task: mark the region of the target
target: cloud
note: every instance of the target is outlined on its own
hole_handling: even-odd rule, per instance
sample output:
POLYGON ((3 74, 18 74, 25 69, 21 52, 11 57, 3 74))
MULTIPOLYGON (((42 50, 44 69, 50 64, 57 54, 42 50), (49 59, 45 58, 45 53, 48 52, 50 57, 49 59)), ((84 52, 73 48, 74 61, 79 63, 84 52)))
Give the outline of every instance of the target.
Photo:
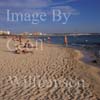
MULTIPOLYGON (((26 13, 33 13, 37 12, 38 13, 45 12, 50 15, 51 15, 52 10, 54 9, 58 9, 62 11, 62 12, 71 13, 72 15, 76 15, 80 13, 76 10, 76 9, 71 6, 68 5, 68 4, 73 2, 77 2, 79 0, 5 0, 7 1, 3 0, 0 0, 0 9, 1 7, 0 14, 1 16, 4 17, 6 13, 6 9, 10 9, 12 11, 26 13)), ((5 19, 1 19, 3 20, 5 19)))
POLYGON ((5 7, 3 6, 8 7, 12 7, 25 8, 30 8, 34 7, 32 8, 37 7, 46 7, 49 3, 51 1, 47 0, 22 0, 24 1, 18 0, 10 0, 4 1, 6 0, 0 0, 0 7, 5 7))
POLYGON ((70 13, 72 15, 79 15, 79 12, 75 9, 70 6, 55 6, 57 7, 53 7, 51 8, 56 10, 57 9, 62 11, 63 12, 70 13))
POLYGON ((59 5, 57 6, 68 4, 68 3, 78 1, 76 0, 60 0, 62 1, 54 0, 5 0, 7 1, 3 0, 0 0, 0 7, 5 7, 3 6, 8 7, 12 7, 25 8, 29 8, 42 7, 47 7, 56 6, 59 5))
POLYGON ((3 0, 0 0, 0 8, 5 8, 18 9, 25 10, 23 11, 27 10, 32 11, 30 10, 37 9, 35 10, 40 9, 41 9, 41 10, 50 8, 50 9, 54 7, 56 7, 62 9, 66 9, 68 12, 68 10, 72 12, 72 10, 75 11, 77 10, 75 9, 70 6, 68 6, 68 3, 70 3, 78 1, 79 0, 5 0, 7 1, 3 0))

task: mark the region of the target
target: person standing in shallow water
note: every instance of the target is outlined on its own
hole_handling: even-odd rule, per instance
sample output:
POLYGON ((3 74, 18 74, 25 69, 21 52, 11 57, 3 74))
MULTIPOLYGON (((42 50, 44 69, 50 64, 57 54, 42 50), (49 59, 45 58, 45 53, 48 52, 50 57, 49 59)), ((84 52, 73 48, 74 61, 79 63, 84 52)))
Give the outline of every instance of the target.
POLYGON ((48 43, 52 42, 51 41, 51 38, 49 36, 48 38, 48 43))
POLYGON ((64 36, 64 45, 67 46, 68 45, 68 41, 67 36, 64 36))

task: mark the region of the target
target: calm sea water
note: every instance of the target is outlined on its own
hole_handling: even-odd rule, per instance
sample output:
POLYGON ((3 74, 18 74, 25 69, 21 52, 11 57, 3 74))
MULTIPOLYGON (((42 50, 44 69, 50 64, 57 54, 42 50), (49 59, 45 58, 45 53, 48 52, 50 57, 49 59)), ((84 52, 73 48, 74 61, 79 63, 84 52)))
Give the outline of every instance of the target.
MULTIPOLYGON (((70 36, 66 37, 68 38, 68 44, 71 45, 100 45, 100 35, 83 35, 79 36, 70 36)), ((62 44, 63 46, 64 42, 64 36, 52 36, 51 35, 50 40, 51 38, 50 43, 55 44, 62 44)), ((42 39, 43 40, 44 39, 46 43, 48 41, 48 37, 42 37, 37 39, 42 39)))

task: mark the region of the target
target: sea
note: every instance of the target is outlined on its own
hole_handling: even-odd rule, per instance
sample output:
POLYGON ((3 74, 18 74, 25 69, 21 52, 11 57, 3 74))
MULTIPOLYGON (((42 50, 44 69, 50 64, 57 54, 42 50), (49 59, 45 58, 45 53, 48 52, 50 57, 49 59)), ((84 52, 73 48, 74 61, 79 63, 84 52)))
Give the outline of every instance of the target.
MULTIPOLYGON (((80 35, 78 36, 67 36, 68 45, 71 46, 85 46, 83 45, 88 46, 92 46, 96 45, 100 46, 100 35, 80 35)), ((49 36, 50 39, 48 43, 48 37, 42 36, 44 37, 38 37, 39 41, 41 39, 42 40, 46 43, 57 44, 64 45, 64 36, 49 36)))
POLYGON ((91 52, 91 51, 95 53, 99 58, 100 56, 100 35, 78 35, 76 36, 67 36, 67 39, 68 43, 66 46, 64 43, 64 37, 66 36, 49 36, 50 40, 48 42, 48 37, 46 36, 33 38, 31 39, 36 40, 40 41, 41 40, 46 43, 55 44, 66 47, 70 47, 75 48, 79 50, 79 49, 91 52))
POLYGON ((80 50, 82 53, 83 51, 84 56, 83 61, 87 63, 93 61, 95 61, 95 58, 91 58, 90 54, 91 55, 94 55, 98 58, 100 58, 100 35, 82 35, 78 36, 67 36, 67 38, 68 44, 66 45, 64 44, 64 40, 65 36, 49 36, 49 40, 50 39, 48 42, 48 37, 46 37, 42 36, 44 37, 33 38, 37 40, 38 39, 39 40, 43 40, 45 43, 56 44, 61 46, 74 48, 80 50))

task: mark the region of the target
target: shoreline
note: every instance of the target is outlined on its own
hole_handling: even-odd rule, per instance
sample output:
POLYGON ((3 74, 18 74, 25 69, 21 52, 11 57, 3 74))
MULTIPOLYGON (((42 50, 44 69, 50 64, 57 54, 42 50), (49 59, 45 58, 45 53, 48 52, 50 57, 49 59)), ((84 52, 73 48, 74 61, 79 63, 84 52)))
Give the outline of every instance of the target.
MULTIPOLYGON (((86 46, 85 48, 81 47, 76 47, 76 50, 78 50, 82 53, 83 57, 80 58, 81 61, 89 65, 100 68, 100 64, 98 60, 96 59, 98 58, 95 51, 92 50, 92 47, 90 50, 86 50, 86 46)), ((72 48, 73 48, 73 47, 72 46, 72 48)), ((96 50, 96 49, 95 48, 95 50, 96 50)), ((99 57, 99 59, 100 59, 100 58, 99 57)))

